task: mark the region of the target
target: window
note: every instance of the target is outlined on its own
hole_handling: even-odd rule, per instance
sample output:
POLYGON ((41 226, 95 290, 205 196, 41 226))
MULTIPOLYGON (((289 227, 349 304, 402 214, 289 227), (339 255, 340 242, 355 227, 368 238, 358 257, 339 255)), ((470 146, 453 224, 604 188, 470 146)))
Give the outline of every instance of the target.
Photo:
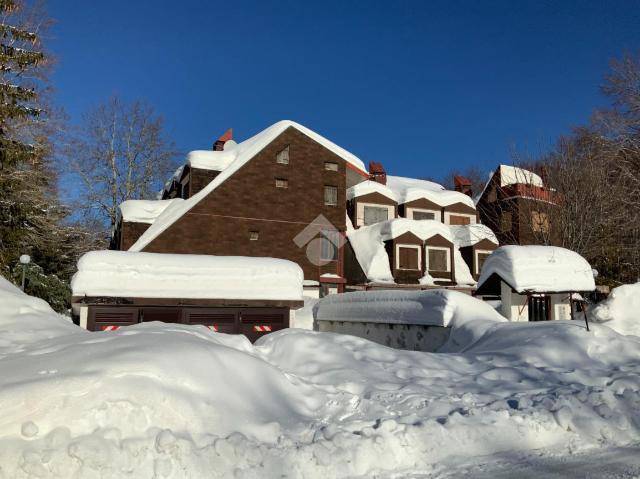
POLYGON ((476 274, 480 274, 485 261, 492 253, 492 251, 484 250, 477 250, 476 253, 476 274))
POLYGON ((446 272, 450 272, 450 252, 449 248, 443 248, 429 247, 427 249, 428 267, 428 271, 446 272))
POLYGON ((550 315, 551 311, 550 297, 543 295, 536 295, 528 298, 528 317, 529 321, 546 321, 551 319, 550 315))
POLYGON ((323 231, 321 234, 321 246, 320 259, 326 261, 336 261, 338 258, 338 245, 341 243, 338 231, 323 231))
POLYGON ((338 171, 338 164, 334 162, 325 162, 324 164, 325 170, 330 171, 338 171))
POLYGON ((276 161, 279 164, 285 164, 285 165, 289 164, 289 145, 286 146, 286 147, 277 154, 276 161))
POLYGON ((249 239, 252 241, 257 241, 259 238, 259 232, 257 231, 250 231, 249 234, 249 239))
POLYGON ((324 186, 324 204, 328 206, 337 206, 338 202, 337 200, 338 192, 337 187, 333 186, 324 186))
POLYGON ((538 233, 549 233, 550 225, 548 216, 545 212, 532 211, 531 213, 532 231, 538 233))
POLYGON ((471 218, 468 216, 450 214, 449 217, 449 224, 452 225, 467 225, 471 223, 471 218))
POLYGON ((288 188, 288 180, 286 179, 277 178, 276 177, 275 182, 277 188, 288 188))
POLYGON ((420 270, 421 267, 420 262, 420 255, 421 249, 419 246, 407 245, 398 245, 396 253, 397 261, 397 269, 410 270, 420 270))
POLYGON ((435 220, 435 212, 421 211, 412 210, 412 218, 415 220, 435 220))
POLYGON ((503 232, 507 232, 511 231, 512 227, 512 213, 507 211, 501 213, 500 220, 500 230, 503 232))
POLYGON ((364 205, 364 226, 369 225, 388 220, 389 211, 387 207, 382 207, 370 206, 364 205))

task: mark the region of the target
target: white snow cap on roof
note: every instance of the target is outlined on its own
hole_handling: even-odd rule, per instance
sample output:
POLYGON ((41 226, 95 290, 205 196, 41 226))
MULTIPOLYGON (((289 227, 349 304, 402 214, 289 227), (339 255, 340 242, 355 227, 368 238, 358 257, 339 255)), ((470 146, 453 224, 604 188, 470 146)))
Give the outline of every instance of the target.
POLYGON ((588 262, 581 256, 574 252, 563 248, 550 246, 524 246, 511 245, 500 247, 485 260, 478 283, 479 287, 495 273, 518 293, 531 292, 535 293, 585 291, 593 291, 595 287, 592 269, 588 262))
MULTIPOLYGON (((448 226, 435 220, 415 220, 403 218, 394 219, 355 229, 347 229, 347 237, 354 251, 356 257, 367 279, 372 282, 385 283, 394 283, 389 259, 384 242, 395 238, 409 231, 422 240, 440 235, 453 243, 453 238, 448 226)), ((454 253, 456 284, 476 284, 458 249, 454 247, 454 253)), ((432 283, 432 278, 426 275, 422 284, 428 284, 432 283)))
POLYGON ((540 187, 544 187, 542 178, 538 175, 528 170, 517 167, 506 165, 499 165, 500 179, 500 186, 502 187, 515 184, 526 184, 540 187))
POLYGON ((270 258, 147 253, 135 253, 124 251, 93 251, 82 256, 78 263, 78 270, 71 282, 73 296, 96 296, 119 297, 214 299, 279 300, 302 300, 303 284, 303 272, 297 264, 287 260, 270 258))
POLYGON ((460 292, 441 289, 424 291, 370 291, 354 292, 328 296, 320 300, 314 307, 314 318, 318 320, 404 324, 421 324, 447 327, 456 317, 463 320, 476 319, 485 319, 504 322, 505 320, 493 307, 469 295, 460 292))
POLYGON ((455 244, 459 247, 465 247, 472 246, 485 239, 489 240, 497 246, 499 243, 495 234, 492 230, 485 225, 477 223, 479 224, 459 225, 450 225, 449 227, 455 244))
POLYGON ((391 189, 384 185, 374 181, 368 180, 357 184, 347 189, 346 194, 348 200, 371 193, 378 193, 396 202, 398 202, 397 196, 391 189))
POLYGON ((242 142, 235 145, 229 150, 211 153, 222 153, 222 155, 230 155, 234 158, 213 181, 195 195, 181 203, 173 204, 162 213, 153 224, 132 246, 129 251, 140 251, 182 216, 236 172, 271 142, 287 129, 291 127, 296 129, 350 163, 353 167, 366 173, 366 168, 359 158, 325 138, 300 124, 288 120, 284 120, 276 123, 254 136, 242 142))
POLYGON ((150 224, 154 222, 157 217, 169 206, 173 203, 185 201, 179 198, 166 200, 129 200, 122 202, 119 206, 119 210, 123 221, 128 222, 133 222, 146 223, 150 224))
POLYGON ((445 207, 457 203, 462 203, 475 209, 475 205, 473 201, 469 196, 457 191, 447 190, 441 185, 430 181, 394 176, 387 176, 387 187, 395 193, 400 204, 403 204, 418 199, 423 198, 433 202, 440 206, 445 207))

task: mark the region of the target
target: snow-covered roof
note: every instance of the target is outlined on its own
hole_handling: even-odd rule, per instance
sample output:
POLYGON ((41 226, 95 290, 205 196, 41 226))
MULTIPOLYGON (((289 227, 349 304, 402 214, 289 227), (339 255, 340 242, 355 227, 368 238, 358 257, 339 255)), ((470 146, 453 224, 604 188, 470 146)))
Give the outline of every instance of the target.
POLYGON ((549 246, 526 246, 511 245, 498 248, 485 260, 478 283, 478 289, 490 278, 495 274, 516 291, 520 293, 530 292, 534 293, 557 292, 590 291, 595 290, 595 284, 592 269, 588 262, 577 253, 564 248, 549 246))
MULTIPOLYGON (((363 226, 358 229, 348 228, 347 237, 354 251, 356 257, 365 275, 370 282, 390 283, 394 282, 389 259, 384 242, 398 237, 405 233, 410 232, 422 240, 438 235, 454 243, 449 226, 434 220, 416 220, 404 218, 397 218, 367 226, 363 226)), ((454 247, 454 254, 456 282, 460 284, 476 284, 458 249, 454 247)), ((432 284, 432 278, 425 276, 423 284, 432 284)))
POLYGON ((457 247, 465 247, 472 246, 485 239, 486 239, 497 245, 499 244, 498 240, 494 232, 485 225, 477 223, 478 224, 458 225, 449 225, 453 240, 457 247))
POLYGON ((378 193, 398 203, 397 195, 388 187, 378 182, 367 180, 348 188, 346 192, 347 200, 373 193, 378 193))
POLYGON ((517 184, 524 184, 541 187, 544 187, 542 178, 538 175, 528 170, 517 167, 506 165, 499 165, 501 187, 517 184))
POLYGON ((483 188, 473 199, 474 203, 477 204, 490 184, 497 171, 499 175, 500 186, 503 187, 518 184, 523 184, 541 187, 545 187, 541 177, 533 172, 517 167, 500 164, 497 169, 491 172, 483 188))
POLYGON ((314 307, 314 318, 318 320, 353 322, 366 322, 400 324, 418 324, 448 327, 456 316, 464 319, 473 318, 480 318, 503 322, 506 320, 489 305, 462 292, 439 289, 423 291, 395 291, 391 290, 354 292, 328 296, 320 300, 314 307))
POLYGON ((423 198, 433 202, 440 206, 445 207, 457 203, 462 203, 475 209, 475 204, 469 196, 457 191, 447 190, 441 185, 430 181, 394 176, 387 176, 387 187, 394 192, 397 197, 400 204, 423 198))
POLYGON ((164 200, 129 200, 122 202, 119 206, 119 211, 123 221, 126 222, 153 223, 158 216, 169 206, 173 203, 184 201, 184 200, 177 198, 176 199, 164 200))
POLYGON ((270 258, 147 253, 136 253, 125 251, 93 251, 82 256, 78 263, 78 270, 71 282, 74 297, 91 296, 156 298, 274 300, 301 300, 303 291, 303 272, 297 264, 287 260, 270 258))
POLYGON ((230 140, 224 143, 223 151, 203 150, 196 150, 188 153, 186 161, 190 167, 209 170, 222 171, 230 165, 237 158, 237 154, 234 150, 237 146, 237 142, 230 140))
POLYGON ((288 128, 294 128, 312 139, 345 160, 359 171, 366 172, 366 168, 361 160, 351 153, 318 134, 300 124, 287 120, 283 120, 272 125, 249 139, 235 145, 231 149, 220 152, 210 152, 213 154, 220 153, 229 163, 215 179, 195 195, 181 203, 174 203, 161 214, 154 223, 136 242, 129 251, 140 251, 154 239, 224 182, 288 128), (232 156, 232 160, 226 157, 232 156))

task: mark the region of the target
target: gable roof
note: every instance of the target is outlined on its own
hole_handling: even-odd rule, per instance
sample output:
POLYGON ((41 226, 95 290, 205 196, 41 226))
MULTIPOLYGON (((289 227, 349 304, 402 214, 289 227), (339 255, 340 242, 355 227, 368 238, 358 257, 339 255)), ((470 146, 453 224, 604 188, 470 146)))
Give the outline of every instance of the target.
POLYGON ((397 203, 398 199, 394 192, 386 186, 375 181, 368 180, 357 184, 347 189, 346 194, 347 200, 373 193, 378 193, 388 198, 397 203))
POLYGON ((564 248, 549 246, 526 246, 511 245, 498 248, 485 260, 478 283, 478 291, 482 291, 484 284, 489 282, 492 277, 497 276, 518 293, 554 293, 588 291, 593 291, 595 287, 592 269, 588 262, 577 253, 564 248))
POLYGON ((355 169, 366 174, 366 169, 363 162, 354 155, 313 131, 293 121, 283 120, 272 125, 256 135, 221 152, 211 152, 212 154, 219 153, 228 160, 229 155, 233 158, 217 177, 204 188, 192 197, 182 202, 173 203, 162 212, 147 230, 131 247, 128 251, 140 251, 196 205, 204 198, 217 188, 280 135, 289 128, 294 128, 342 158, 355 169))
POLYGON ((448 225, 452 234, 454 242, 457 247, 466 247, 474 245, 485 239, 489 240, 497 246, 499 243, 494 232, 484 224, 476 223, 477 224, 459 225, 448 225))
POLYGON ((387 176, 387 187, 394 192, 398 199, 399 204, 403 204, 417 199, 424 198, 442 207, 453 205, 451 204, 461 203, 475 209, 475 205, 472 199, 467 195, 457 191, 447 190, 441 185, 430 181, 394 176, 387 176))

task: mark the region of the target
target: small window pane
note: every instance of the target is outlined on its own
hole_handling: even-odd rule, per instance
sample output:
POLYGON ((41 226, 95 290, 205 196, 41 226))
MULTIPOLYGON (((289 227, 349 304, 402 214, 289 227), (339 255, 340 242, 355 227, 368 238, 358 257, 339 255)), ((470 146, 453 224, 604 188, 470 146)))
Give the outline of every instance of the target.
POLYGON ((458 215, 450 215, 449 218, 449 224, 452 225, 466 225, 470 224, 470 217, 466 216, 458 215))
POLYGON ((428 249, 428 267, 429 271, 441 271, 445 272, 449 270, 448 265, 447 258, 448 252, 444 250, 428 249))
POLYGON ((276 159, 278 164, 289 164, 289 146, 287 145, 284 149, 277 154, 277 158, 276 159))
POLYGON ((388 220, 388 210, 386 207, 364 206, 364 225, 369 225, 388 220))
POLYGON ((255 241, 259 239, 259 232, 257 231, 250 231, 249 236, 251 241, 255 241))
POLYGON ((478 253, 477 256, 477 269, 476 273, 480 275, 483 266, 486 260, 490 255, 490 253, 478 253))
POLYGON ((334 162, 325 162, 325 170, 332 171, 338 171, 338 164, 334 162))
POLYGON ((322 242, 321 243, 321 259, 327 261, 336 261, 338 257, 338 249, 337 245, 340 244, 338 231, 323 231, 321 235, 322 242))
POLYGON ((435 214, 436 213, 432 212, 414 211, 412 212, 412 216, 414 220, 435 220, 435 214))
POLYGON ((419 270, 419 250, 416 248, 402 247, 398 247, 398 269, 419 270))
POLYGON ((534 232, 543 233, 548 233, 550 228, 549 218, 545 212, 531 211, 532 228, 534 232))
POLYGON ((288 188, 288 180, 286 179, 282 179, 276 178, 276 187, 281 188, 288 188))
POLYGON ((337 187, 333 186, 325 186, 324 193, 324 201, 325 205, 330 206, 336 206, 337 204, 337 187))

